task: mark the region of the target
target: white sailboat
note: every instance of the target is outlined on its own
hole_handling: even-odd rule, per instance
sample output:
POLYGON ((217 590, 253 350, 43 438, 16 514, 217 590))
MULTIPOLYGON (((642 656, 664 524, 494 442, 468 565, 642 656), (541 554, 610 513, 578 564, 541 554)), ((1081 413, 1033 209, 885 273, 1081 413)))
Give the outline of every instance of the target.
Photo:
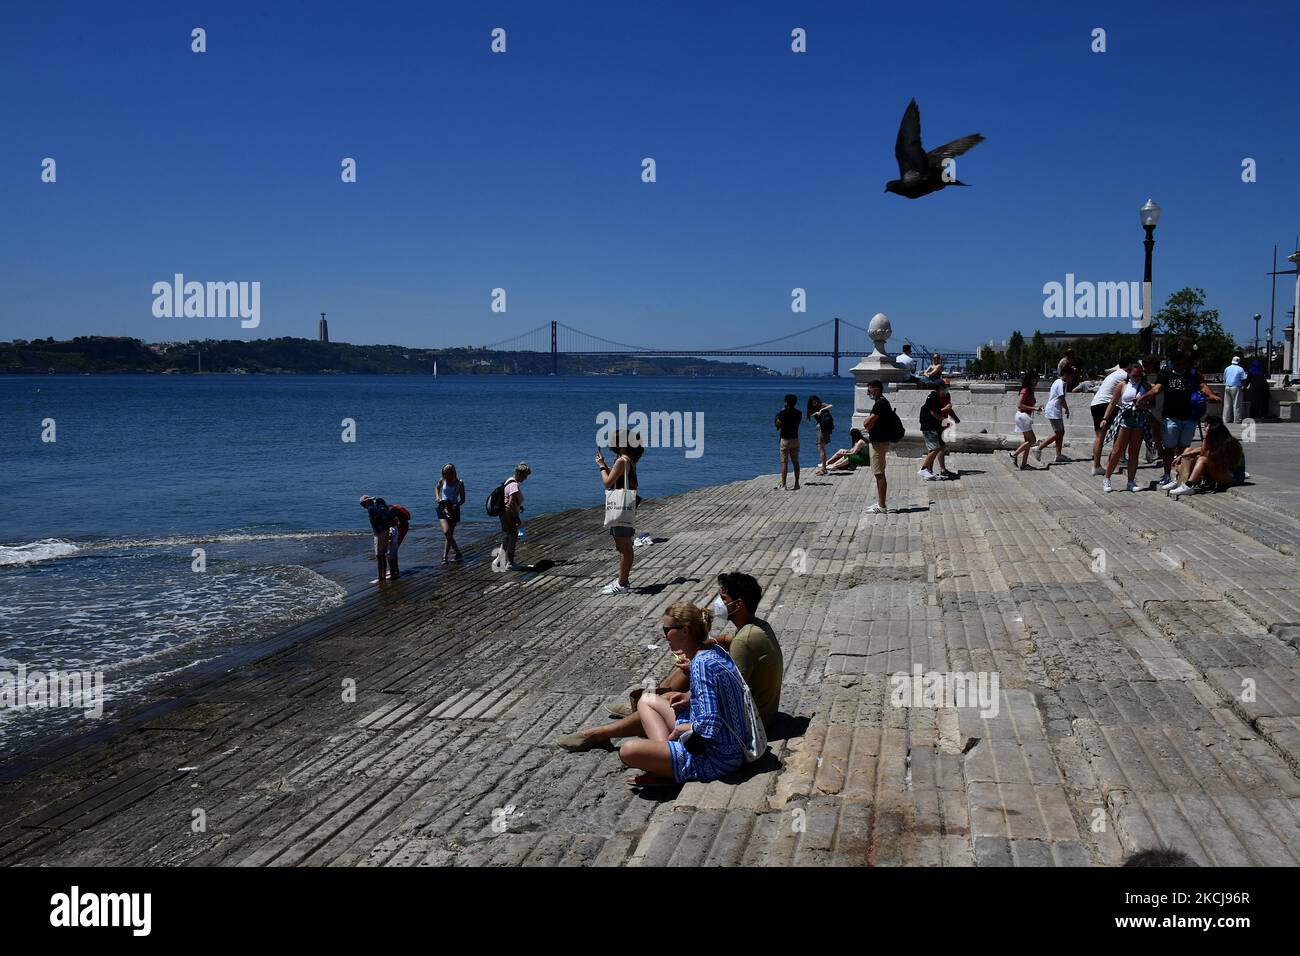
POLYGON ((433 375, 436 380, 437 374, 437 362, 435 358, 433 365, 433 375))

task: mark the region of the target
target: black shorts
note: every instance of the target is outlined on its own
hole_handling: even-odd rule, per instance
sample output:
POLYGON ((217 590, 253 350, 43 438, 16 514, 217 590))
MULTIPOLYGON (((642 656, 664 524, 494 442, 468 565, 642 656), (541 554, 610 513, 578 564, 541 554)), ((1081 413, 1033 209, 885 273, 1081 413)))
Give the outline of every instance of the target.
POLYGON ((1102 419, 1110 403, 1105 404, 1099 404, 1090 406, 1095 431, 1102 431, 1102 419))
POLYGON ((457 524, 461 521, 460 506, 458 503, 445 502, 437 502, 437 512, 439 520, 446 520, 452 524, 457 524))

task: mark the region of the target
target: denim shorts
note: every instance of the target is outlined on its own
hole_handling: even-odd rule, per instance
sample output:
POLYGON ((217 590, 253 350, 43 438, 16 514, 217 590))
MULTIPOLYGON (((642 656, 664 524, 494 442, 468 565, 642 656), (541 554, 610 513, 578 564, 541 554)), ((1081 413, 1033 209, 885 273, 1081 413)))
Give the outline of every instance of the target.
POLYGON ((1163 440, 1165 448, 1189 448, 1194 440, 1198 422, 1194 419, 1181 420, 1166 418, 1163 421, 1163 440))
POLYGON ((1131 429, 1140 429, 1144 427, 1146 414, 1145 411, 1134 409, 1122 413, 1120 421, 1121 427, 1131 429))

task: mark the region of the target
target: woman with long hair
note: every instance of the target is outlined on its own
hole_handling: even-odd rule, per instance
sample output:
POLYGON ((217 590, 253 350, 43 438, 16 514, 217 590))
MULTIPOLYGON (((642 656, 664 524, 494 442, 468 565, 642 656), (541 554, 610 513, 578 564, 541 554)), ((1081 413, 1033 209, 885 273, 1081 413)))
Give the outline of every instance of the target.
POLYGON ((1037 440, 1034 434, 1032 416, 1039 408, 1035 401, 1034 392, 1039 377, 1037 371, 1029 371, 1023 377, 1017 401, 1017 408, 1014 418, 1014 431, 1022 435, 1022 443, 1009 455, 1014 464, 1020 457, 1019 468, 1024 471, 1029 467, 1027 462, 1030 450, 1035 446, 1037 440))
POLYGON ((1244 463, 1244 450, 1239 440, 1233 437, 1220 416, 1207 416, 1204 421, 1205 431, 1202 445, 1197 448, 1185 450, 1173 460, 1178 468, 1179 485, 1168 492, 1175 497, 1197 492, 1202 482, 1206 480, 1216 486, 1228 486, 1238 483, 1244 463))
POLYGON ((828 461, 827 466, 828 470, 850 470, 869 464, 869 444, 864 433, 859 428, 852 428, 849 433, 853 443, 849 448, 839 449, 828 461))
POLYGON ((1139 488, 1135 479, 1139 460, 1138 456, 1147 426, 1147 388, 1144 365, 1136 361, 1129 367, 1127 381, 1115 388, 1102 420, 1111 423, 1108 438, 1114 435, 1112 451, 1109 457, 1102 486, 1105 493, 1113 491, 1111 479, 1122 458, 1126 461, 1127 479, 1126 491, 1137 492, 1139 488))
POLYGON ((806 419, 817 429, 817 446, 819 455, 820 465, 815 473, 819 475, 827 475, 827 459, 826 448, 834 427, 833 418, 831 414, 832 404, 823 404, 818 396, 814 395, 808 399, 806 419))
POLYGON ((442 560, 443 565, 448 563, 450 552, 454 549, 456 562, 464 559, 454 537, 455 529, 461 518, 461 505, 466 501, 466 490, 463 482, 459 480, 454 464, 448 463, 442 467, 440 479, 435 486, 435 497, 438 520, 445 539, 442 560))
POLYGON ((618 751, 623 764, 646 772, 628 779, 633 786, 666 786, 693 781, 712 781, 740 767, 745 757, 742 735, 751 733, 744 697, 744 679, 728 653, 708 636, 713 617, 711 610, 702 609, 687 601, 672 604, 662 616, 662 633, 676 657, 678 666, 688 673, 690 685, 684 714, 680 716, 665 696, 644 692, 637 701, 637 710, 646 738, 626 741, 618 751))
MULTIPOLYGON (((636 491, 638 487, 636 465, 644 451, 643 443, 636 433, 621 431, 615 434, 611 450, 618 456, 612 467, 607 465, 600 450, 596 451, 596 461, 605 490, 623 489, 636 491)), ((602 594, 625 594, 630 592, 630 572, 633 565, 635 528, 630 526, 612 526, 609 530, 619 557, 618 578, 602 589, 602 594)))

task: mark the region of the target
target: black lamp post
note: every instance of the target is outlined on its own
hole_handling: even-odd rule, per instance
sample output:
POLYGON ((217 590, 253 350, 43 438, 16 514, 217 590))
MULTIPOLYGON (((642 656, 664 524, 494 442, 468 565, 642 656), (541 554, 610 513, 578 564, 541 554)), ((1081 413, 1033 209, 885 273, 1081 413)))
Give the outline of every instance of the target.
POLYGON ((1159 221, 1161 209, 1150 197, 1140 209, 1140 219, 1145 232, 1145 255, 1143 297, 1143 323, 1140 335, 1140 352, 1142 356, 1152 354, 1153 316, 1149 313, 1153 305, 1151 293, 1152 269, 1152 255, 1154 244, 1154 232, 1159 221))
POLYGON ((1257 313, 1254 315, 1255 331, 1253 353, 1254 358, 1258 359, 1259 333, 1259 324, 1261 320, 1261 315, 1257 313))

